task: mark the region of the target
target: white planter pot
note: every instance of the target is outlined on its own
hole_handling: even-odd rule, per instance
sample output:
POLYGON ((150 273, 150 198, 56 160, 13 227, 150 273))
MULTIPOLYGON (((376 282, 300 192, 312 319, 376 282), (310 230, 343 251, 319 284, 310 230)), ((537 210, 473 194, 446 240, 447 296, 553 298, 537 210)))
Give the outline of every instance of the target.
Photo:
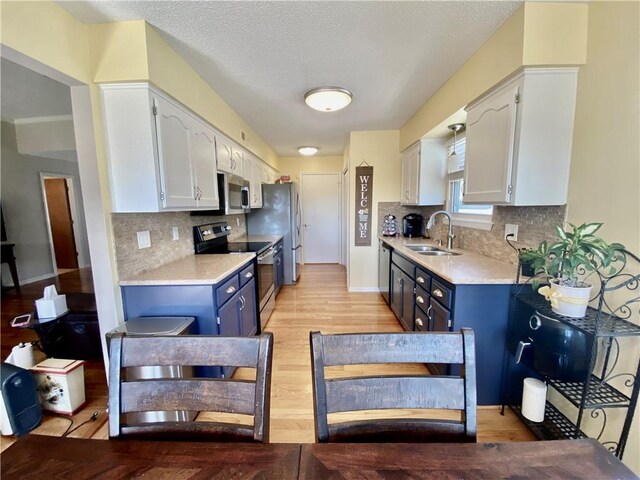
POLYGON ((560 315, 576 318, 584 317, 585 315, 589 300, 591 296, 592 286, 584 287, 569 287, 558 284, 556 280, 550 280, 551 293, 549 298, 552 307, 552 311, 560 315))

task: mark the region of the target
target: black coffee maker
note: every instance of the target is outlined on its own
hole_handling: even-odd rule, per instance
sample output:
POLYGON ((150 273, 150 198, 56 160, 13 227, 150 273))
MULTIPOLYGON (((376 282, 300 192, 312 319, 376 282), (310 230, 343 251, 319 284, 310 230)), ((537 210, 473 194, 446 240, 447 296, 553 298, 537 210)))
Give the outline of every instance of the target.
POLYGON ((403 219, 403 237, 417 237, 422 236, 422 230, 423 218, 420 214, 411 213, 404 216, 403 219))

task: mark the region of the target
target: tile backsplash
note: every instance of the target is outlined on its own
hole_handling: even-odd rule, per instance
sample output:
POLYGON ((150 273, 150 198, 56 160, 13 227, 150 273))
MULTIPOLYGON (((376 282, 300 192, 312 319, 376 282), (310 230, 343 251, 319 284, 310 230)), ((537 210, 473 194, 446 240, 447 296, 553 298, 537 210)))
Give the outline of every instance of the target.
POLYGON ((226 220, 233 227, 228 240, 233 241, 237 238, 246 234, 246 224, 245 215, 213 216, 192 216, 187 212, 168 212, 164 213, 112 213, 112 219, 118 274, 120 279, 127 278, 142 272, 194 254, 193 235, 193 226, 208 223, 226 220), (138 231, 150 231, 151 247, 142 249, 138 249, 137 236, 138 231), (179 240, 173 240, 172 230, 174 226, 178 228, 179 240))
MULTIPOLYGON (((470 250, 508 263, 517 264, 517 254, 507 243, 504 239, 505 224, 517 224, 519 228, 518 233, 518 241, 514 245, 519 248, 535 247, 543 240, 554 240, 553 226, 564 222, 566 215, 566 206, 542 206, 528 207, 494 206, 492 221, 493 225, 491 231, 482 230, 458 226, 454 227, 455 238, 453 243, 454 247, 470 250)), ((399 202, 378 202, 378 232, 382 232, 382 223, 386 214, 394 214, 397 218, 398 231, 402 234, 402 217, 409 213, 420 213, 426 221, 433 212, 443 209, 443 206, 415 207, 402 206, 399 202)), ((430 234, 432 238, 446 240, 447 227, 440 216, 430 234)))

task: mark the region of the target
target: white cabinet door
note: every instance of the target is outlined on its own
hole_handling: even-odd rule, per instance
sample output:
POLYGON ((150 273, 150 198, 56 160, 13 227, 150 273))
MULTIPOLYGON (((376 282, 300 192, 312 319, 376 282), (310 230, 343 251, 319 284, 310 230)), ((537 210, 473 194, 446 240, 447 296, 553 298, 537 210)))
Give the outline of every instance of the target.
POLYGON ((519 86, 515 85, 500 91, 479 103, 469 110, 467 120, 466 142, 463 202, 468 203, 496 203, 501 204, 510 202, 512 190, 511 178, 513 164, 517 109, 517 98, 519 86))
POLYGON ((404 152, 402 155, 402 179, 401 204, 406 205, 418 205, 418 199, 419 166, 420 156, 420 144, 418 143, 404 152))
POLYGON ((157 132, 158 152, 162 187, 161 196, 163 207, 167 208, 196 207, 196 193, 191 164, 191 117, 186 112, 167 100, 155 96, 153 100, 155 108, 157 132))
POLYGON ((231 142, 225 138, 220 136, 216 136, 216 148, 217 170, 221 172, 228 173, 233 173, 232 168, 232 149, 231 142))
POLYGON ((250 208, 262 208, 262 192, 261 188, 262 168, 262 163, 253 155, 245 153, 244 158, 244 178, 250 182, 250 208))
POLYGON ((232 145, 231 169, 231 173, 249 180, 249 178, 244 176, 244 152, 237 147, 232 145))
POLYGON ((219 203, 217 177, 216 154, 215 134, 214 130, 198 120, 194 120, 192 124, 192 159, 197 197, 197 206, 200 208, 211 208, 215 209, 219 208, 219 203))

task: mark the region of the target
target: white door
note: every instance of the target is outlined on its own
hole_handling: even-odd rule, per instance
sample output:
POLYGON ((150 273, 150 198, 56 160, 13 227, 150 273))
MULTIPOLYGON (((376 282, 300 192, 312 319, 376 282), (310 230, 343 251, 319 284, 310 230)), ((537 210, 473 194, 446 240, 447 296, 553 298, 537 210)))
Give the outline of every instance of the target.
POLYGON ((301 174, 302 221, 303 227, 304 263, 339 263, 340 259, 340 173, 324 173, 322 174, 301 174))

